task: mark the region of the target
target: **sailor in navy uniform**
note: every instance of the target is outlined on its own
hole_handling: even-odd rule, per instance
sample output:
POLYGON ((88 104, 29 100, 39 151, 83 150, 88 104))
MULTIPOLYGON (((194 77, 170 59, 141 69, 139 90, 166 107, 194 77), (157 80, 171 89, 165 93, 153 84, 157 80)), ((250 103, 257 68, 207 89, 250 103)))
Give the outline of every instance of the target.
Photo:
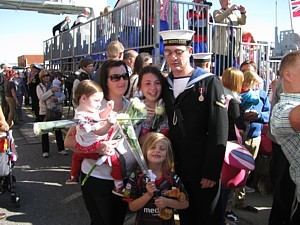
POLYGON ((183 210, 179 210, 180 220, 181 225, 222 225, 222 217, 220 193, 220 177, 224 156, 228 132, 228 122, 224 91, 220 78, 199 67, 193 68, 190 63, 190 59, 192 52, 191 42, 194 31, 188 30, 170 30, 159 32, 164 41, 164 51, 166 59, 171 71, 167 78, 167 82, 163 88, 163 99, 166 105, 166 110, 169 122, 170 129, 169 137, 172 142, 175 159, 175 170, 182 179, 184 185, 189 195, 190 205, 188 209, 183 210))
POLYGON ((196 54, 192 54, 194 61, 194 65, 195 67, 199 67, 207 71, 207 72, 211 72, 211 57, 212 53, 194 53, 196 54))

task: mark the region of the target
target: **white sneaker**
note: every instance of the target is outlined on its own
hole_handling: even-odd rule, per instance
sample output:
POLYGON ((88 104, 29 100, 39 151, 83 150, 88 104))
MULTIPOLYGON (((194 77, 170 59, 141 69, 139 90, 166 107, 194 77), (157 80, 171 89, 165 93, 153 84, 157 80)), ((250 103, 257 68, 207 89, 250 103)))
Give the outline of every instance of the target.
POLYGON ((49 153, 48 152, 44 152, 42 156, 45 158, 48 158, 49 157, 49 153))
POLYGON ((68 155, 68 152, 66 150, 62 150, 58 152, 60 153, 58 154, 67 155, 68 155))

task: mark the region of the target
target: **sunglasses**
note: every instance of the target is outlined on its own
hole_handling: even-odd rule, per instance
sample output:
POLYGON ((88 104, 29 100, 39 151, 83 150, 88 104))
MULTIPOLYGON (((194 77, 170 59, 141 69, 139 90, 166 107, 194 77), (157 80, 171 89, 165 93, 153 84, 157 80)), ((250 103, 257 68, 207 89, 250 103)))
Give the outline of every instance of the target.
POLYGON ((123 78, 123 80, 127 80, 129 79, 129 75, 128 73, 124 73, 122 74, 111 74, 109 77, 112 82, 116 82, 120 81, 121 78, 123 78))
POLYGON ((44 76, 43 74, 43 79, 45 77, 49 77, 50 75, 49 74, 45 74, 44 76))

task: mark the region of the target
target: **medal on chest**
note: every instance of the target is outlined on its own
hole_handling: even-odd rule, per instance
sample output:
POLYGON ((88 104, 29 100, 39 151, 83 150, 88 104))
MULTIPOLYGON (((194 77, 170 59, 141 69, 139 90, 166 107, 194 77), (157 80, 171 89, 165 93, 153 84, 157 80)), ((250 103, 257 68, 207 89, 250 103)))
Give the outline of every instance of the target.
POLYGON ((198 99, 200 102, 204 101, 204 88, 199 88, 199 94, 200 94, 198 99))

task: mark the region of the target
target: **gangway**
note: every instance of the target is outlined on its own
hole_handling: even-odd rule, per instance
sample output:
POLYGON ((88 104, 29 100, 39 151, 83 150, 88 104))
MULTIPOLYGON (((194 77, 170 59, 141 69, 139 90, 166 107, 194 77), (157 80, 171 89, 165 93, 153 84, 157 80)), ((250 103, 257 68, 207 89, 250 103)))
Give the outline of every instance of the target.
MULTIPOLYGON (((47 69, 59 71, 63 73, 74 73, 78 68, 78 64, 81 58, 86 57, 94 59, 96 69, 107 59, 106 52, 108 44, 114 40, 118 40, 125 46, 125 51, 129 49, 134 49, 140 52, 150 49, 150 53, 153 57, 153 63, 163 69, 163 44, 158 31, 169 29, 176 29, 175 19, 176 17, 175 10, 170 10, 164 21, 156 15, 161 15, 161 9, 160 0, 135 0, 119 7, 106 14, 100 16, 88 21, 87 23, 44 41, 44 63, 47 69)), ((228 30, 228 24, 223 24, 211 23, 208 18, 205 20, 207 29, 202 29, 200 32, 195 25, 190 26, 187 12, 195 10, 197 5, 201 5, 208 12, 206 16, 211 15, 210 6, 205 4, 199 4, 192 2, 186 2, 175 0, 169 0, 170 4, 169 8, 174 9, 176 4, 178 20, 180 23, 180 29, 185 30, 190 29, 198 31, 207 36, 207 51, 215 53, 212 47, 219 41, 229 44, 229 39, 225 37, 221 40, 216 38, 217 34, 213 36, 213 32, 217 30, 228 30)), ((249 59, 256 62, 261 74, 269 72, 269 64, 270 48, 268 43, 242 43, 242 26, 231 26, 235 31, 239 53, 235 64, 238 65, 245 60, 249 59)), ((219 67, 222 63, 214 63, 215 68, 219 67)), ((195 24, 194 18, 191 18, 192 24, 195 24)), ((227 68, 230 65, 221 65, 227 68)), ((217 75, 222 75, 218 72, 217 75)), ((225 53, 230 56, 229 53, 225 53)))
POLYGON ((104 7, 108 5, 106 0, 2 0, 0 3, 0 9, 15 10, 36 11, 40 13, 49 14, 58 14, 56 15, 65 14, 78 14, 86 7, 91 9, 91 15, 93 18, 99 16, 101 11, 103 11, 104 7))
MULTIPOLYGON (((250 60, 256 62, 258 69, 258 73, 262 76, 265 81, 264 89, 269 91, 270 77, 269 71, 271 67, 275 71, 277 70, 279 61, 270 61, 270 46, 268 42, 244 43, 242 37, 242 26, 236 26, 225 24, 220 24, 209 21, 210 10, 210 5, 176 0, 170 0, 169 11, 164 20, 160 17, 163 10, 160 4, 160 0, 133 0, 132 2, 117 6, 112 11, 90 20, 86 23, 69 30, 61 33, 44 41, 44 64, 45 68, 53 72, 58 72, 62 74, 66 82, 67 96, 71 95, 72 84, 75 77, 75 72, 78 68, 79 63, 82 58, 91 58, 94 62, 94 69, 97 70, 107 58, 107 51, 108 45, 111 41, 118 40, 123 44, 125 51, 133 49, 139 52, 147 52, 152 55, 153 60, 153 64, 167 73, 168 67, 165 63, 163 42, 159 35, 159 31, 171 29, 194 30, 200 34, 207 36, 207 42, 203 42, 207 47, 207 51, 212 53, 212 69, 216 75, 221 76, 224 69, 232 66, 236 67, 245 60, 250 60), (234 65, 230 65, 229 60, 223 62, 216 60, 216 51, 211 47, 220 42, 230 46, 230 39, 225 36, 221 38, 217 39, 216 30, 225 32, 230 29, 234 29, 236 44, 238 52, 234 52, 234 65), (199 29, 195 22, 195 17, 190 18, 188 12, 195 12, 197 6, 200 6, 208 12, 204 23, 199 24, 207 29, 199 29), (181 26, 176 28, 175 20, 177 14, 181 26)), ((224 56, 233 57, 233 53, 229 52, 229 47, 224 52, 224 56)), ((194 47, 194 41, 191 46, 194 47)))

